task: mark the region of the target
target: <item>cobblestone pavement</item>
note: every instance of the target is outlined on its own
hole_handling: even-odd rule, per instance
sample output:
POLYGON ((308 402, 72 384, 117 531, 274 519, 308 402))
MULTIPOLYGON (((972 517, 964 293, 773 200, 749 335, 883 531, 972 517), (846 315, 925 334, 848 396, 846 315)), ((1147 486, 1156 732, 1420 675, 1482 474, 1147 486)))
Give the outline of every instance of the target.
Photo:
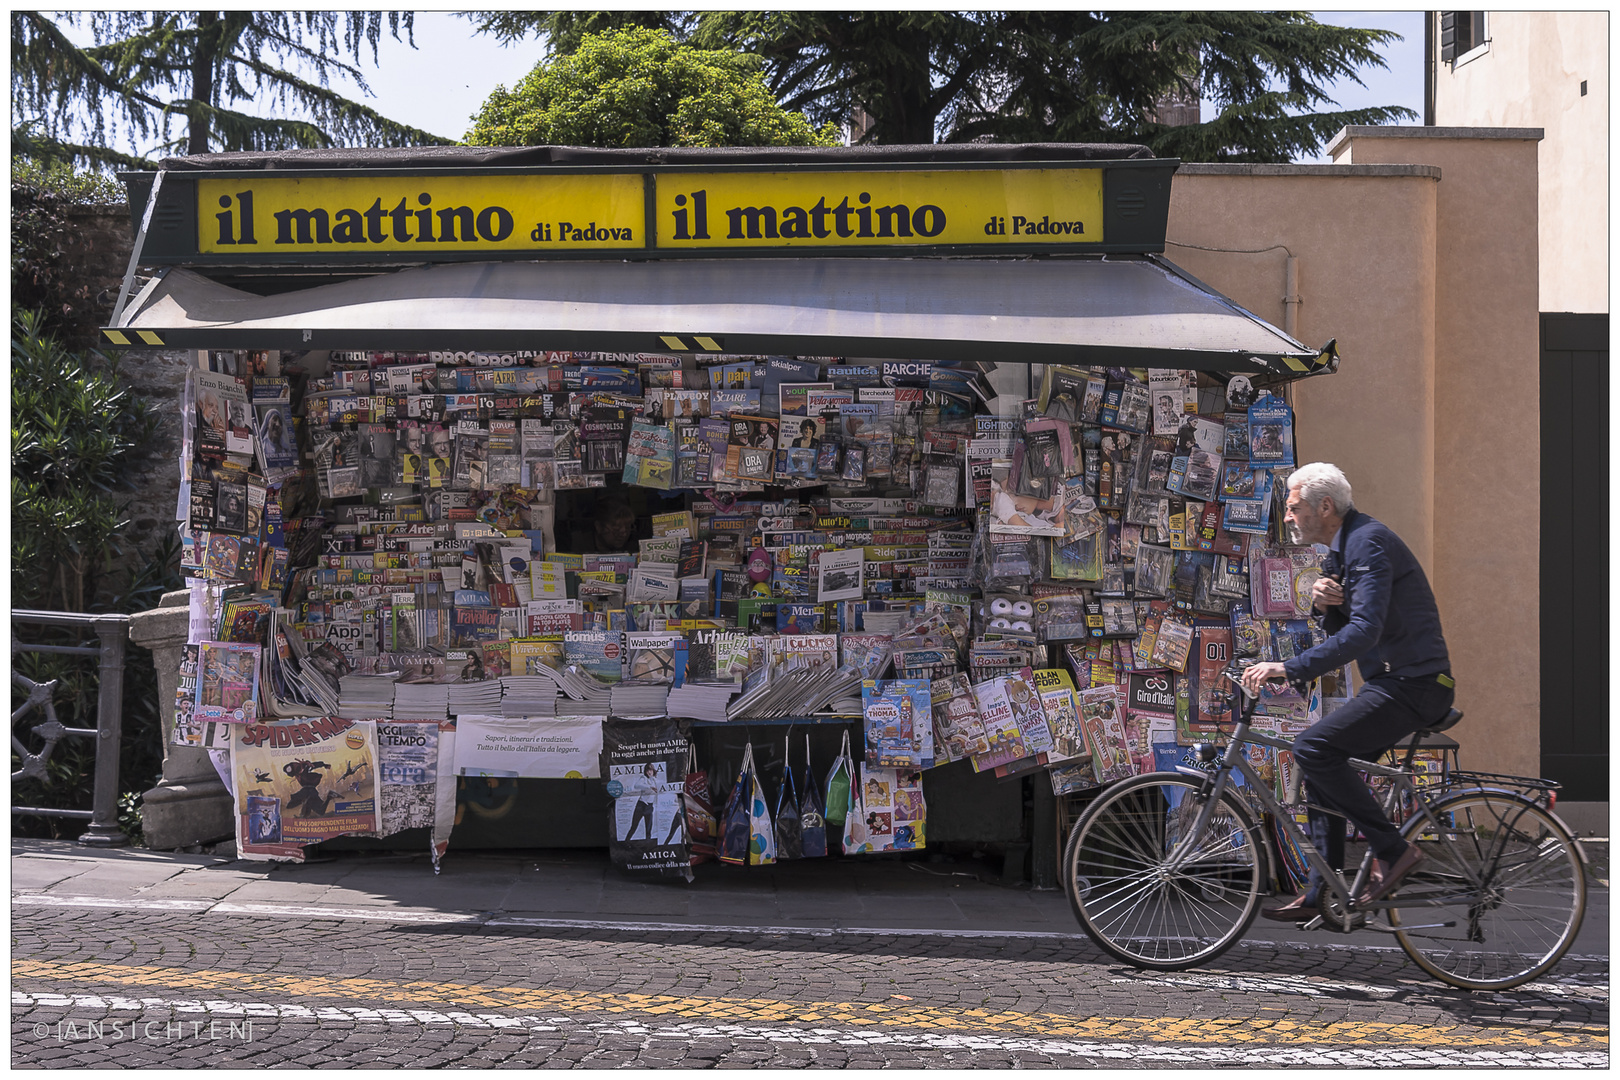
POLYGON ((14 905, 12 926, 12 1065, 33 1067, 244 1066, 267 1067, 1177 1067, 1306 1065, 1324 1067, 1608 1067, 1608 963, 1599 957, 1569 957, 1544 981, 1504 993, 1468 994, 1427 981, 1395 948, 1250 942, 1202 970, 1170 974, 1143 972, 1109 962, 1089 944, 1072 940, 859 933, 665 930, 527 925, 521 920, 390 920, 382 911, 354 917, 14 905))

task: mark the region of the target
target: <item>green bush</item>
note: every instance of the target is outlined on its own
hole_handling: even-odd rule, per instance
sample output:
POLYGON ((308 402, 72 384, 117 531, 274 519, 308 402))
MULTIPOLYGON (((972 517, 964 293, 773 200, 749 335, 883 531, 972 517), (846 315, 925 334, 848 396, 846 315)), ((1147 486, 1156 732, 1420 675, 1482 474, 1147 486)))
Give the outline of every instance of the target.
MULTIPOLYGON (((155 606, 162 592, 179 586, 177 538, 132 561, 134 569, 116 573, 113 562, 124 553, 120 541, 130 521, 119 493, 132 490, 135 467, 157 442, 158 419, 151 407, 121 384, 117 361, 99 354, 70 352, 44 331, 41 313, 14 309, 12 348, 12 608, 98 613, 131 613, 155 606)), ((148 652, 132 647, 126 652, 120 789, 140 791, 150 787, 161 773, 162 743, 155 671, 148 652)), ((37 682, 59 681, 54 700, 59 720, 69 727, 96 727, 99 674, 95 659, 54 654, 20 653, 13 670, 37 682)), ((91 809, 95 748, 90 740, 68 739, 59 744, 48 765, 49 782, 21 781, 13 789, 15 804, 91 809)), ((88 630, 56 631, 18 624, 15 636, 25 643, 75 645, 94 639, 88 630)), ((82 824, 60 819, 20 818, 17 831, 29 835, 78 835, 82 824)), ((44 717, 34 712, 13 726, 13 733, 31 748, 39 745, 29 729, 44 717)), ((14 689, 13 710, 23 699, 14 689)))
POLYGON ((12 157, 11 278, 13 307, 40 310, 46 320, 42 328, 49 331, 65 331, 86 320, 94 303, 91 287, 82 281, 79 269, 68 253, 74 246, 80 226, 68 213, 74 207, 125 203, 122 185, 104 173, 76 171, 59 163, 46 164, 12 157))

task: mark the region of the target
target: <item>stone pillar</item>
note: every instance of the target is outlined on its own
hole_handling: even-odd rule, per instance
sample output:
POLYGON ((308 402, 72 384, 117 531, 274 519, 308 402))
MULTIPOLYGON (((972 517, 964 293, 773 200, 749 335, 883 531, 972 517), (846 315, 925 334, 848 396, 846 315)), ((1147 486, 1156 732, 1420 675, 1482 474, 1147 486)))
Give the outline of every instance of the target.
POLYGON ((172 745, 173 707, 189 620, 189 594, 184 590, 165 594, 158 607, 132 616, 128 635, 133 643, 151 650, 158 680, 158 700, 164 743, 163 775, 158 785, 144 794, 141 815, 144 834, 149 848, 167 850, 228 839, 234 836, 233 802, 204 749, 172 745))

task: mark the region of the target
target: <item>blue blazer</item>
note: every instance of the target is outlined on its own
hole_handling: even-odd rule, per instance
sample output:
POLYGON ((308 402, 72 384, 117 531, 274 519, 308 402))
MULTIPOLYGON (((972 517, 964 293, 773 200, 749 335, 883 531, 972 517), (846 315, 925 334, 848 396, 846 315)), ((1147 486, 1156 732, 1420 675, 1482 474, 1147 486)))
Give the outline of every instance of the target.
POLYGON ((1449 671, 1449 657, 1434 596, 1421 566, 1405 544, 1386 525, 1352 508, 1344 522, 1343 560, 1331 549, 1324 563, 1324 574, 1340 574, 1346 600, 1320 617, 1328 640, 1284 662, 1289 681, 1310 680, 1354 660, 1364 681, 1380 676, 1413 677, 1449 671))

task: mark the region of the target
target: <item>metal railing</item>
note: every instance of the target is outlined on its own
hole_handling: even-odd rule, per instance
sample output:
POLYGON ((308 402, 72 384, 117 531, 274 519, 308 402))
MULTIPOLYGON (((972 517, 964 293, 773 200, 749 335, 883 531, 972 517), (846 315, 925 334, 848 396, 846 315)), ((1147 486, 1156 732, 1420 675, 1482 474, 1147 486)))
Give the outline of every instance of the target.
POLYGON ((12 748, 23 764, 11 774, 13 786, 22 778, 48 782, 47 763, 62 738, 89 738, 95 741, 95 767, 92 811, 38 807, 12 806, 12 814, 88 820, 89 829, 77 839, 81 845, 116 848, 130 842, 118 824, 119 768, 125 652, 130 616, 120 614, 106 615, 22 610, 11 610, 13 629, 12 655, 28 652, 100 657, 96 728, 68 728, 57 719, 53 698, 58 681, 35 683, 12 669, 12 684, 28 692, 27 700, 12 712, 12 748), (15 623, 61 628, 89 627, 98 636, 99 644, 87 643, 75 646, 21 643, 15 623), (43 710, 46 720, 33 726, 31 731, 45 741, 39 753, 30 752, 16 734, 16 724, 34 710, 43 710))

